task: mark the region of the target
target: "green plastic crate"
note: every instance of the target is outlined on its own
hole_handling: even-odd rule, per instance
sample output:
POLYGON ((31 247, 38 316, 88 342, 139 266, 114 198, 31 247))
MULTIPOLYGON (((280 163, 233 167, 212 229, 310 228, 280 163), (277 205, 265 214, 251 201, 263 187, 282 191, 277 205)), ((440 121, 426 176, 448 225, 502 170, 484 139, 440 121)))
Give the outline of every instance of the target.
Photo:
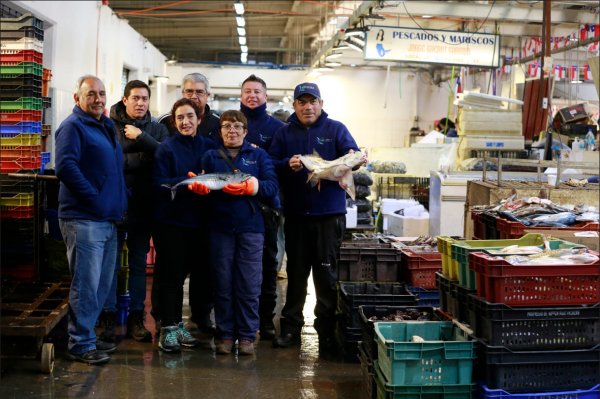
POLYGON ((475 355, 475 342, 467 340, 464 332, 451 322, 429 322, 407 321, 405 322, 383 322, 375 323, 375 330, 380 368, 387 381, 392 385, 429 385, 472 384, 472 368, 475 355), (409 342, 413 336, 418 336, 424 339, 423 343, 409 342))
POLYGON ((43 68, 42 64, 37 63, 33 62, 22 62, 15 65, 0 65, 0 75, 21 74, 32 74, 41 76, 43 73, 43 68))
POLYGON ((416 386, 398 385, 392 385, 387 382, 380 368, 377 360, 375 360, 373 369, 374 371, 374 381, 378 399, 470 399, 474 397, 475 388, 475 384, 453 384, 433 386, 427 385, 416 386))
MULTIPOLYGON (((468 258, 470 252, 485 252, 489 254, 488 250, 498 250, 512 245, 523 246, 535 246, 544 249, 544 234, 529 233, 518 239, 479 240, 454 241, 451 245, 451 257, 458 265, 458 280, 460 285, 468 289, 473 290, 477 288, 476 283, 476 273, 468 267, 468 258)), ((548 242, 551 250, 566 248, 580 247, 581 245, 568 242, 563 240, 552 239, 548 242)), ((492 255, 501 255, 495 253, 492 255)))
POLYGON ((0 101, 0 108, 3 111, 17 111, 26 109, 29 110, 42 110, 42 99, 40 98, 26 97, 22 97, 17 100, 11 101, 0 101))

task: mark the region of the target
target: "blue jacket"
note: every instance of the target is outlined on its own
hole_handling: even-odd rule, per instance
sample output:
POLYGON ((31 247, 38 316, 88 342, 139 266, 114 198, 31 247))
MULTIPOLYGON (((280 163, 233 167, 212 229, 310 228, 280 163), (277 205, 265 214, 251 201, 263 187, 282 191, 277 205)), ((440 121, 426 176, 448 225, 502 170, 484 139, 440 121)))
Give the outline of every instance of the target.
POLYGON ((283 122, 269 115, 266 111, 266 103, 254 109, 251 109, 242 104, 240 105, 241 111, 246 117, 248 121, 248 133, 245 139, 251 143, 258 146, 266 151, 268 151, 272 141, 274 133, 280 128, 285 125, 283 122))
POLYGON ((322 111, 321 117, 309 128, 304 127, 299 121, 295 113, 289 117, 289 124, 284 126, 276 132, 269 151, 278 173, 283 196, 284 212, 286 216, 321 216, 346 214, 345 191, 339 186, 338 182, 326 180, 321 181, 319 190, 318 186, 311 187, 308 181, 308 171, 304 168, 297 172, 293 172, 289 166, 289 159, 296 154, 304 155, 311 154, 315 151, 325 160, 334 160, 346 154, 351 150, 358 151, 357 144, 344 124, 328 118, 327 112, 322 111))
POLYGON ((60 181, 58 218, 67 219, 81 219, 99 221, 121 221, 127 206, 127 197, 123 171, 123 153, 116 137, 116 130, 112 121, 103 114, 99 120, 75 106, 72 114, 63 121, 56 132, 56 174, 60 181))
MULTIPOLYGON (((252 146, 245 140, 237 156, 231 160, 234 166, 241 171, 256 177, 259 183, 259 188, 256 196, 239 196, 227 194, 221 191, 213 191, 208 196, 211 201, 211 210, 209 220, 209 225, 211 229, 224 232, 251 232, 260 233, 264 232, 264 220, 261 211, 260 202, 274 208, 279 208, 277 177, 269 155, 263 149, 252 146)), ((230 172, 232 168, 216 149, 207 152, 202 161, 203 168, 206 173, 223 172, 230 172)), ((227 151, 223 147, 223 152, 228 155, 227 151)))
POLYGON ((171 190, 162 186, 163 184, 174 185, 187 178, 187 173, 191 171, 199 175, 202 171, 201 159, 207 151, 215 148, 216 144, 212 140, 198 134, 194 137, 184 136, 178 132, 161 143, 155 153, 153 180, 153 185, 157 195, 154 215, 156 220, 161 223, 182 227, 199 228, 206 225, 207 200, 202 196, 197 195, 190 191, 184 186, 179 187, 174 200, 171 199, 171 190))

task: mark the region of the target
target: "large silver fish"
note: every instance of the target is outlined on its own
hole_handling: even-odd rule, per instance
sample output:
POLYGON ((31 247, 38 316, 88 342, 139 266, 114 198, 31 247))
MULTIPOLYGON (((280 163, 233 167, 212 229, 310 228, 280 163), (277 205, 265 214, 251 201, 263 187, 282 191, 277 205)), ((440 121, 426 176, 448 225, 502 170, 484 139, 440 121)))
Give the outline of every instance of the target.
POLYGON ((319 185, 321 179, 324 179, 338 182, 341 188, 347 192, 354 201, 355 197, 355 188, 352 173, 352 169, 364 162, 365 156, 360 152, 355 152, 347 154, 334 160, 328 161, 321 158, 316 151, 311 155, 301 155, 300 159, 305 168, 309 171, 308 181, 312 186, 319 185))
POLYGON ((253 176, 242 172, 229 172, 225 173, 215 173, 203 174, 188 178, 172 186, 167 184, 161 186, 171 189, 171 199, 175 198, 178 187, 184 185, 186 186, 195 182, 199 182, 206 186, 211 190, 220 190, 228 184, 231 183, 240 183, 249 179, 253 176))

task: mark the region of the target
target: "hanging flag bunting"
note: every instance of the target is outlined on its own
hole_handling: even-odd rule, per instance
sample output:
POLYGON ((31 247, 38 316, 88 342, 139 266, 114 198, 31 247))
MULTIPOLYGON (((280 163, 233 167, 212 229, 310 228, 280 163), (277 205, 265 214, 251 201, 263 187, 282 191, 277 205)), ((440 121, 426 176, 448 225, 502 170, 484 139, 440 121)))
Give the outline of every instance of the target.
POLYGON ((585 64, 583 68, 583 80, 589 80, 591 79, 590 72, 590 66, 589 64, 585 64))
POLYGON ((589 25, 585 24, 587 25, 582 26, 580 30, 579 40, 582 41, 587 39, 588 29, 589 29, 589 25))

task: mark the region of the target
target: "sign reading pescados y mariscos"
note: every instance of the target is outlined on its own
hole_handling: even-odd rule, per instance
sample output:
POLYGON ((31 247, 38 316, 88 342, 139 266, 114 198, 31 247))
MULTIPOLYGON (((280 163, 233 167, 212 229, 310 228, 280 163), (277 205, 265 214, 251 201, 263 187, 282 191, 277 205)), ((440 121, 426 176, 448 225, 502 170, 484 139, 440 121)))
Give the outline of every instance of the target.
POLYGON ((370 60, 402 61, 409 62, 432 63, 496 68, 500 66, 500 36, 486 33, 475 33, 429 29, 425 30, 412 28, 371 26, 366 36, 365 53, 365 59, 370 60))

